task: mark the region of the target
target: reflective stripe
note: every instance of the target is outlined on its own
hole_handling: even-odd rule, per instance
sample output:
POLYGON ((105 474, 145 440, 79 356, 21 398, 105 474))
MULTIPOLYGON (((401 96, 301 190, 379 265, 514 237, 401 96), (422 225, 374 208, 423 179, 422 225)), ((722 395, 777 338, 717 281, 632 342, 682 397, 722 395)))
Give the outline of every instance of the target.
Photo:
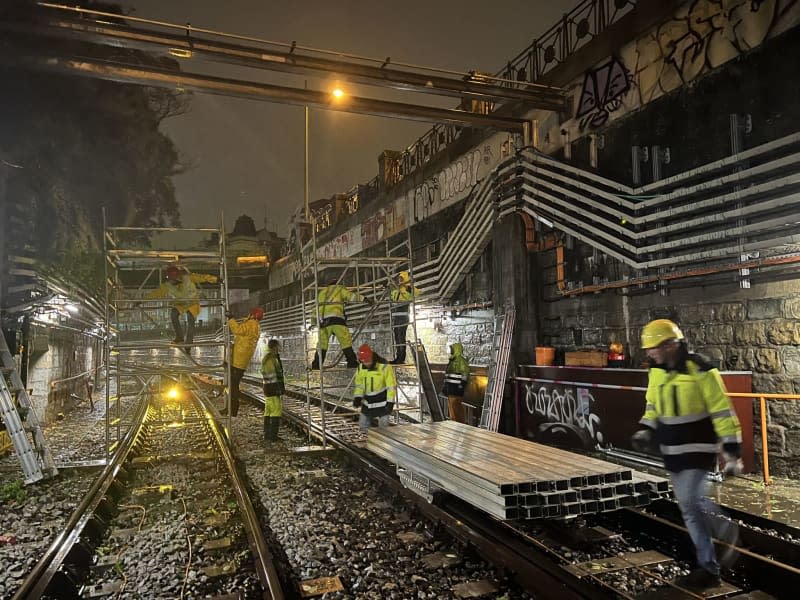
POLYGON ((646 405, 645 410, 645 412, 655 411, 655 405, 651 403, 648 402, 646 405))
POLYGON ((687 443, 689 444, 673 445, 660 445, 660 450, 663 455, 677 455, 689 453, 716 453, 718 450, 718 444, 702 443, 687 443))
POLYGON ((729 417, 733 416, 733 412, 729 409, 725 409, 723 410, 717 411, 711 414, 712 419, 717 419, 722 418, 729 417))
POLYGON ((653 420, 647 419, 642 418, 639 422, 639 424, 644 425, 651 428, 651 429, 655 429, 657 427, 657 423, 653 420))
POLYGON ((384 387, 379 389, 373 390, 366 394, 367 397, 372 396, 376 396, 388 390, 388 386, 384 386, 384 387))
POLYGON ((741 443, 742 439, 740 434, 734 434, 736 435, 724 436, 719 438, 721 443, 741 443))
POLYGON ((467 380, 467 376, 455 373, 445 374, 445 381, 451 383, 459 384, 467 380))
POLYGON ((385 407, 387 403, 386 399, 382 400, 384 401, 374 403, 366 402, 366 407, 369 409, 380 408, 385 407))
POLYGON ((659 416, 657 420, 666 425, 677 425, 691 423, 703 420, 709 417, 709 413, 705 412, 703 413, 693 414, 670 417, 672 416, 659 416))

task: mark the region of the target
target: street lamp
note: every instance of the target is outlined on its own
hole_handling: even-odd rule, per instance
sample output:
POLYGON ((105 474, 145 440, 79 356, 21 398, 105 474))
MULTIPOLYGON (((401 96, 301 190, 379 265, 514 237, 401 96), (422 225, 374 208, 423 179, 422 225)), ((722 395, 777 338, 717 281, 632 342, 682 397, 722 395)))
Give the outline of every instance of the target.
MULTIPOLYGON (((305 104, 304 111, 304 197, 305 221, 310 224, 309 188, 309 107, 305 104)), ((337 86, 331 90, 331 95, 334 101, 341 101, 345 96, 345 92, 341 87, 337 86)), ((307 89, 307 81, 305 81, 305 89, 307 89)))

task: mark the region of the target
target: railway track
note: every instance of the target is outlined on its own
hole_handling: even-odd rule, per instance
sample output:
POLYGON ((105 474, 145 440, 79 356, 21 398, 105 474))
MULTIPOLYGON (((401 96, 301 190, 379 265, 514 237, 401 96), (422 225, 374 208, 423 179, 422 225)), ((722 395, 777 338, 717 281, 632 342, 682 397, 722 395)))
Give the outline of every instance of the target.
POLYGON ((111 463, 103 470, 68 522, 64 532, 53 543, 14 595, 15 599, 41 598, 112 597, 116 598, 195 597, 284 598, 283 586, 251 500, 222 429, 202 401, 189 391, 171 383, 146 396, 129 431, 111 463))
MULTIPOLYGON (((325 410, 326 431, 332 443, 345 452, 383 487, 390 487, 414 503, 425 516, 460 541, 480 550, 481 555, 500 567, 514 571, 524 589, 539 597, 568 598, 676 598, 729 597, 790 598, 800 583, 800 546, 797 542, 800 532, 745 513, 730 515, 731 530, 739 529, 736 540, 716 540, 719 555, 725 558, 722 585, 703 595, 679 588, 672 582, 676 576, 685 573, 694 553, 675 502, 666 500, 658 501, 645 509, 633 508, 567 521, 501 521, 490 517, 459 500, 445 494, 432 504, 411 491, 402 488, 394 466, 364 450, 366 437, 358 431, 355 411, 328 399, 325 410), (776 536, 764 532, 775 530, 776 536)), ((309 404, 302 388, 292 388, 287 394, 285 409, 298 426, 311 427, 313 436, 321 437, 321 410, 316 402, 309 404)), ((253 388, 253 396, 258 399, 258 390, 253 388)))
MULTIPOLYGON (((673 578, 686 571, 690 554, 689 540, 672 503, 663 500, 645 510, 631 509, 562 521, 500 521, 448 494, 437 494, 432 503, 402 485, 395 466, 367 451, 352 408, 330 401, 325 404, 326 449, 308 442, 321 440, 322 410, 316 402, 307 402, 304 389, 292 388, 285 399, 285 418, 303 433, 282 432, 282 444, 263 447, 259 407, 243 406, 229 446, 214 416, 215 409, 190 397, 182 402, 158 392, 143 404, 113 463, 105 469, 57 539, 19 590, 14 598, 63 597, 145 598, 150 597, 275 598, 319 595, 327 589, 326 598, 427 598, 484 597, 576 599, 676 599, 705 597, 674 587, 673 578), (233 467, 234 451, 247 471, 248 488, 233 467)), ((734 515, 741 532, 737 562, 724 572, 725 585, 706 597, 790 598, 798 583, 796 532, 759 520, 750 528, 744 515, 734 515)), ((244 391, 257 400, 261 388, 246 383, 244 391)))

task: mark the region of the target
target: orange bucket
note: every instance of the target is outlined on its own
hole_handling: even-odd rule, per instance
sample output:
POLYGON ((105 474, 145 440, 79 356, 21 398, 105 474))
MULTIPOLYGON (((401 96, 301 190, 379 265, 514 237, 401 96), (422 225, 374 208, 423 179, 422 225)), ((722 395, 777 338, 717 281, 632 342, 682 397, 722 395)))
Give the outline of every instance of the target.
POLYGON ((554 364, 555 356, 555 347, 536 347, 535 349, 536 365, 541 366, 551 366, 554 364))

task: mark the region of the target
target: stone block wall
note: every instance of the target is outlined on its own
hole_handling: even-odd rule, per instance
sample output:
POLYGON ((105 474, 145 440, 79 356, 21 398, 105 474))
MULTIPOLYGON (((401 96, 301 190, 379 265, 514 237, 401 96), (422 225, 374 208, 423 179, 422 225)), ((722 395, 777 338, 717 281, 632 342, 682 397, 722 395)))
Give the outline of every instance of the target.
MULTIPOLYGON (((544 338, 563 351, 584 348, 606 348, 611 341, 622 341, 625 345, 630 367, 637 367, 646 358, 638 343, 642 326, 653 318, 671 318, 680 324, 691 349, 716 362, 722 370, 752 371, 753 392, 800 394, 800 280, 754 283, 750 289, 740 289, 736 282, 703 285, 703 279, 686 280, 694 286, 671 290, 668 296, 632 290, 633 295, 621 295, 613 291, 567 298, 542 304, 541 331, 544 338)), ((771 469, 775 474, 794 477, 800 475, 800 400, 768 400, 768 426, 771 469)), ((760 416, 756 400, 754 408, 757 460, 760 464, 760 416)))
POLYGON ((48 346, 45 352, 36 352, 31 358, 29 366, 28 389, 32 391, 31 400, 38 417, 42 423, 53 421, 58 414, 71 410, 78 402, 72 396, 73 394, 85 400, 86 396, 86 378, 82 377, 66 382, 54 384, 60 380, 70 378, 94 368, 94 338, 66 330, 52 329, 46 332, 38 330, 34 335, 41 337, 46 333, 48 346))

